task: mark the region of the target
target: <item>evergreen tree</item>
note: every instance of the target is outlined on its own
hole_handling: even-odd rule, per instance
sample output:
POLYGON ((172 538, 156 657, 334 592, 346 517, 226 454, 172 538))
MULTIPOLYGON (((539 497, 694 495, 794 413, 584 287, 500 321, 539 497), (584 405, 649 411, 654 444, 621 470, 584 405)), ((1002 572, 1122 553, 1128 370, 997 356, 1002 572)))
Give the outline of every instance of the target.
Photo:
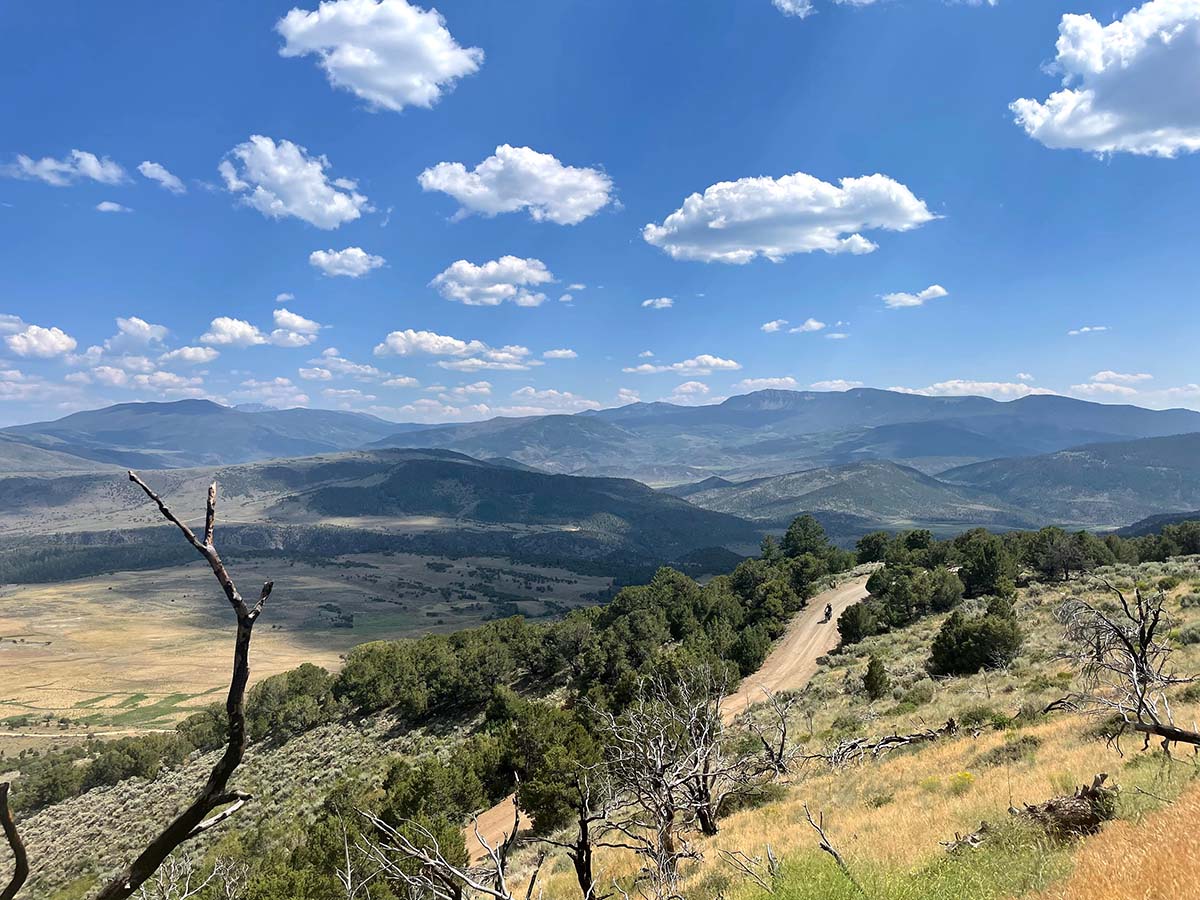
POLYGON ((891 689, 890 678, 881 660, 874 654, 870 654, 868 664, 863 681, 865 691, 871 700, 878 700, 888 695, 891 689))

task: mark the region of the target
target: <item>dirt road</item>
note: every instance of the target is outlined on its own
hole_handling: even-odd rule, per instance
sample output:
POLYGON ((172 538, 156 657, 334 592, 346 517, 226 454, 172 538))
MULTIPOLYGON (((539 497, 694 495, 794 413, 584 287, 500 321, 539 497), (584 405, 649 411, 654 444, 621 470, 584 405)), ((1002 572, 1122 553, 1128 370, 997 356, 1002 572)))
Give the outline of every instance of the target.
MULTIPOLYGON (((810 600, 808 606, 793 618, 785 633, 756 673, 744 679, 736 692, 727 698, 724 705, 727 717, 732 718, 750 706, 764 699, 763 688, 775 692, 802 688, 816 671, 818 659, 832 650, 838 643, 837 619, 843 610, 867 597, 866 583, 868 576, 862 575, 819 594, 810 600), (826 623, 822 621, 826 604, 833 607, 832 619, 826 623)), ((513 827, 512 795, 480 815, 477 824, 480 835, 494 847, 502 842, 513 827)), ((480 862, 487 854, 469 826, 465 833, 472 862, 480 862)), ((526 828, 532 823, 522 815, 521 827, 526 828)))
POLYGON ((816 671, 818 659, 832 650, 838 643, 837 619, 843 610, 867 597, 866 575, 843 583, 812 598, 807 607, 793 618, 786 631, 757 672, 742 681, 737 691, 726 699, 724 707, 730 717, 742 712, 749 706, 764 700, 763 689, 773 692, 801 689, 816 671), (826 604, 833 607, 832 620, 822 623, 826 604))

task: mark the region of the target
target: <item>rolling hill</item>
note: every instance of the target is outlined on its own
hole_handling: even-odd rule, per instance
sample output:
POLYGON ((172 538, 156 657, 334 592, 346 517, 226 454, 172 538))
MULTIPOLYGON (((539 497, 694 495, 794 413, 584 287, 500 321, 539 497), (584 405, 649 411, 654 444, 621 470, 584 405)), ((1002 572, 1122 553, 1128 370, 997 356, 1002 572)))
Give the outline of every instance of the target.
POLYGON ((1200 432, 1141 440, 1088 445, 1034 457, 990 461, 953 469, 939 476, 948 483, 987 492, 1001 500, 1022 509, 1042 521, 1084 526, 1109 527, 1121 525, 1149 516, 1173 512, 1186 512, 1200 508, 1200 432))
POLYGON ((947 484, 912 468, 876 460, 842 466, 811 469, 778 476, 771 476, 733 484, 719 484, 687 494, 690 502, 703 507, 781 526, 802 513, 810 512, 821 518, 829 514, 846 517, 859 524, 859 531, 871 527, 921 527, 962 529, 966 525, 987 525, 993 527, 1030 527, 1035 521, 1022 510, 972 488, 947 484))
MULTIPOLYGON (((702 509, 631 480, 552 475, 439 450, 359 451, 214 468, 171 469, 146 477, 156 490, 183 513, 200 514, 207 485, 214 477, 220 485, 223 547, 236 551, 304 553, 322 557, 368 551, 399 550, 439 555, 505 555, 529 561, 612 561, 615 570, 633 565, 654 566, 709 548, 726 547, 743 553, 754 549, 762 533, 757 525, 724 513, 702 509)), ((175 540, 123 473, 98 473, 53 477, 0 477, 0 534, 16 562, 0 550, 0 562, 13 566, 53 547, 89 548, 88 553, 101 558, 103 548, 119 547, 123 556, 146 557, 145 547, 175 540)))

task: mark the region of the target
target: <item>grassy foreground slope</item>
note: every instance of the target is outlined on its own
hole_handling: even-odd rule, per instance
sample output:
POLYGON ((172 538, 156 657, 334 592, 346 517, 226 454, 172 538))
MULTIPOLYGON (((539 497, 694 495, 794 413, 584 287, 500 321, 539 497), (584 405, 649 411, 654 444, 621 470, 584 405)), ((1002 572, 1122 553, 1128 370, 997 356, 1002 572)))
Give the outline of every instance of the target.
MULTIPOLYGON (((1095 595, 1095 581, 1033 584, 1020 591, 1016 607, 1027 639, 1018 658, 1004 670, 933 681, 924 673, 930 645, 945 616, 935 616, 829 655, 801 696, 793 725, 814 749, 853 735, 907 733, 955 718, 962 726, 959 735, 837 771, 814 763, 800 770, 771 802, 730 815, 716 838, 699 840, 704 858, 690 868, 682 895, 697 900, 764 900, 770 896, 799 900, 963 900, 1022 897, 1044 900, 1125 900, 1132 897, 1172 900, 1200 896, 1200 843, 1194 827, 1200 804, 1200 773, 1194 756, 1182 746, 1171 757, 1131 736, 1113 745, 1102 721, 1070 712, 1043 714, 1044 706, 1065 694, 1075 682, 1075 672, 1057 657, 1065 649, 1054 613, 1064 597, 1095 595), (1063 844, 1010 819, 1006 809, 1067 794, 1102 771, 1119 786, 1117 819, 1095 836, 1063 844), (783 864, 770 893, 729 865, 725 852, 764 858, 769 847, 783 864), (862 889, 856 888, 818 846, 818 837, 806 821, 805 806, 824 813, 826 832, 862 889), (949 854, 940 843, 976 830, 984 820, 999 828, 998 837, 981 849, 949 854), (888 696, 873 701, 863 691, 863 674, 870 654, 883 661, 892 682, 888 696)), ((1170 611, 1178 618, 1176 664, 1182 672, 1200 672, 1200 557, 1112 568, 1094 573, 1126 584, 1180 581, 1171 591, 1170 611)), ((1183 687, 1176 696, 1176 719, 1187 724, 1200 717, 1200 689, 1183 687)), ((628 879, 638 864, 622 851, 607 851, 600 865, 613 877, 628 879)), ((570 868, 558 862, 544 885, 548 897, 571 896, 570 868)))

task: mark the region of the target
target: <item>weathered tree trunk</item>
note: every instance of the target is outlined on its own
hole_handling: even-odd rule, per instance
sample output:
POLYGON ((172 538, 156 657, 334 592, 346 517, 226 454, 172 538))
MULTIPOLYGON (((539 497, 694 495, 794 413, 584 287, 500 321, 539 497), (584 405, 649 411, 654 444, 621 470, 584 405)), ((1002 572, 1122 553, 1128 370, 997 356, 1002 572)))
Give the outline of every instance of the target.
POLYGON ((9 882, 0 892, 0 900, 13 900, 27 879, 29 872, 27 854, 11 813, 8 802, 9 783, 0 783, 0 824, 12 853, 14 869, 9 882))
POLYGON ((248 794, 228 790, 228 782, 242 760, 246 747, 245 692, 249 677, 249 650, 253 627, 272 589, 271 581, 264 585, 257 603, 250 608, 238 592, 214 545, 216 482, 209 487, 203 542, 167 508, 163 501, 133 472, 129 472, 129 479, 140 487, 155 504, 166 519, 175 525, 208 562, 237 617, 237 625, 232 676, 226 702, 228 739, 224 753, 214 766, 200 795, 160 833, 132 863, 96 895, 96 900, 122 900, 134 894, 177 847, 229 818, 250 798, 248 794))

